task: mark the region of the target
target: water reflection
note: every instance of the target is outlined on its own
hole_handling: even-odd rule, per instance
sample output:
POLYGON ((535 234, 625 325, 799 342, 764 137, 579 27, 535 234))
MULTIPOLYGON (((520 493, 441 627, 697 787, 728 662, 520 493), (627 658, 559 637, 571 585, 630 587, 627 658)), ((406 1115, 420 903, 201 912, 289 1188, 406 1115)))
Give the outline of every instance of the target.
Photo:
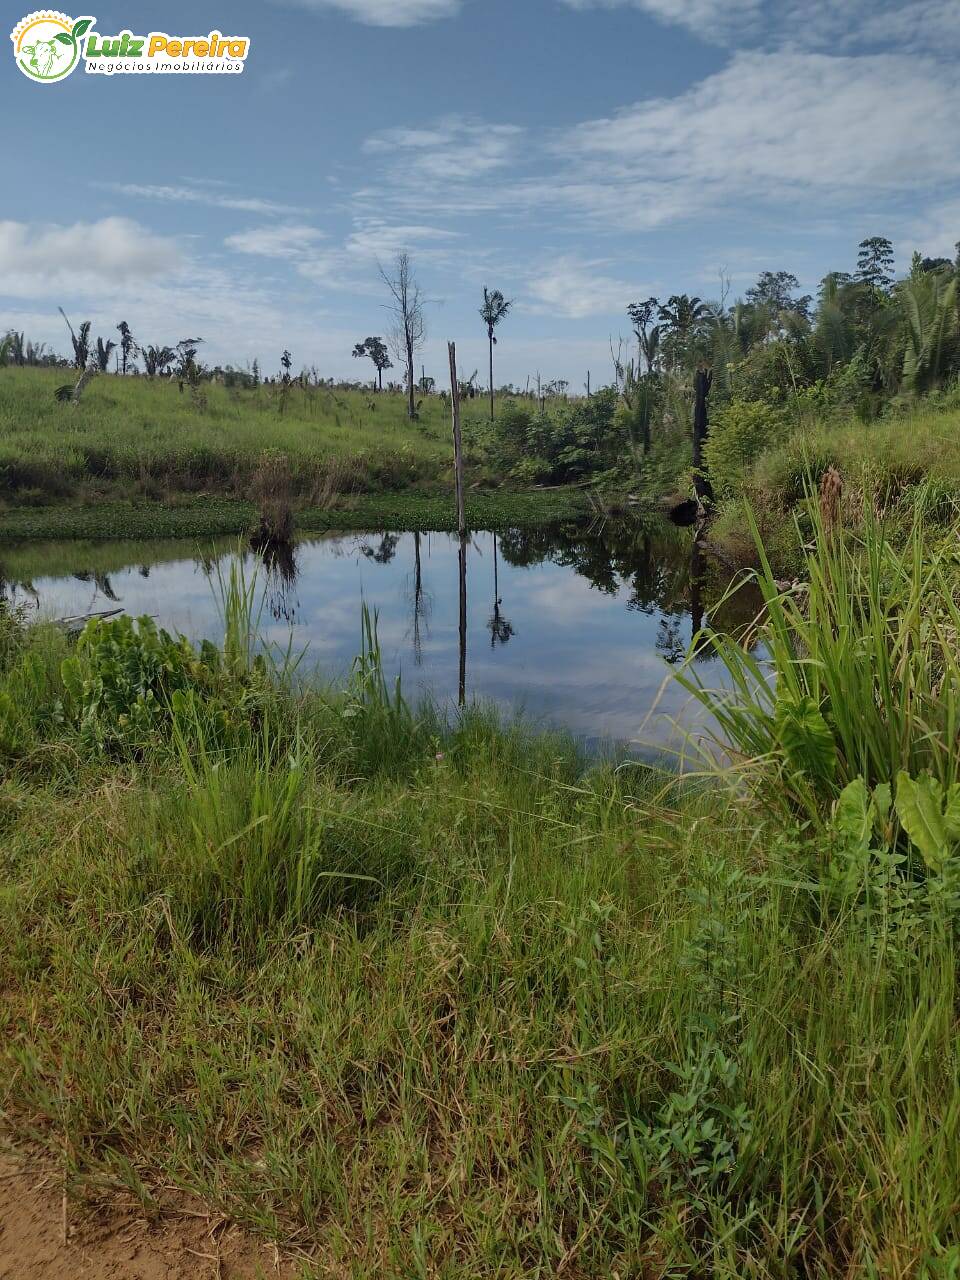
MULTIPOLYGON (((585 738, 664 739, 671 736, 667 718, 641 727, 669 671, 682 660, 703 624, 739 630, 756 616, 758 601, 746 591, 722 602, 728 576, 705 559, 687 534, 668 525, 610 524, 605 526, 476 533, 462 542, 454 535, 421 533, 335 534, 264 553, 267 639, 286 645, 290 627, 327 678, 344 677, 360 644, 360 603, 378 611, 381 646, 390 677, 401 673, 409 695, 429 694, 446 704, 481 696, 537 719, 564 725, 585 738)), ((0 594, 53 616, 78 615, 115 603, 135 614, 151 613, 161 624, 195 638, 219 638, 219 616, 210 579, 229 572, 229 559, 240 554, 251 564, 255 554, 228 541, 206 546, 161 542, 37 545, 4 551, 0 565, 0 594)), ((690 716, 685 693, 668 683, 659 708, 665 717, 690 716)), ((710 650, 701 648, 698 661, 710 662, 710 650)))
POLYGON ((499 588, 498 543, 498 534, 492 533, 493 557, 493 611, 487 625, 491 636, 491 648, 495 648, 497 644, 504 645, 514 636, 515 632, 512 623, 502 614, 501 607, 503 603, 499 588))

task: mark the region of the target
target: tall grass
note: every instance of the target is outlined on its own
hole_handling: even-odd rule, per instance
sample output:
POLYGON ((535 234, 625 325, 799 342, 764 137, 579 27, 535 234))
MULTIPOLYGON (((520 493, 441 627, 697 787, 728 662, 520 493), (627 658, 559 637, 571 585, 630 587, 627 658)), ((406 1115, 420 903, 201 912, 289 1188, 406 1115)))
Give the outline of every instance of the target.
POLYGON ((946 529, 930 524, 922 501, 917 504, 907 533, 893 538, 867 500, 861 530, 852 534, 826 527, 816 503, 807 504, 814 537, 805 555, 799 584, 782 590, 757 534, 761 568, 756 576, 765 606, 752 650, 721 634, 711 634, 706 641, 721 658, 732 692, 720 697, 690 663, 681 675, 682 683, 714 717, 718 730, 714 745, 721 750, 734 748, 746 775, 772 804, 777 798, 812 817, 823 814, 846 785, 861 777, 869 788, 894 784, 901 771, 915 777, 928 770, 945 789, 960 778, 957 738, 960 720, 960 575, 956 549, 960 523, 946 529))
MULTIPOLYGON (((755 803, 677 777, 585 765, 562 739, 533 736, 474 709, 447 726, 383 681, 373 616, 351 684, 344 692, 279 685, 236 636, 231 644, 254 663, 183 659, 190 679, 135 753, 106 752, 70 716, 50 713, 67 641, 37 630, 0 649, 0 693, 12 694, 28 729, 4 756, 0 783, 0 1115, 5 1133, 55 1152, 70 1195, 131 1186, 149 1208, 172 1183, 305 1257, 303 1274, 438 1278, 496 1276, 949 1279, 960 1269, 960 1042, 956 1035, 958 894, 903 875, 812 910, 808 882, 825 840, 820 816, 855 770, 874 781, 905 765, 949 770, 943 750, 953 723, 939 707, 954 597, 920 609, 920 589, 945 591, 951 558, 919 530, 914 556, 871 542, 860 550, 823 541, 812 558, 808 599, 766 588, 765 635, 780 682, 725 651, 740 682, 722 731, 741 732, 755 803), (829 731, 834 771, 802 779, 780 698, 813 723, 813 706, 829 731), (831 701, 847 679, 866 722, 831 701), (42 678, 24 686, 26 653, 42 678)), ((226 611, 240 629, 256 616, 241 583, 226 611)), ((811 761, 827 760, 819 721, 811 761)))
POLYGON ((315 389, 292 391, 285 414, 280 415, 271 388, 238 392, 210 385, 204 410, 199 409, 166 380, 100 377, 68 414, 52 394, 61 376, 54 370, 3 368, 0 372, 0 497, 42 501, 74 494, 160 497, 168 493, 246 493, 256 476, 264 449, 281 452, 289 460, 294 496, 309 503, 339 493, 404 489, 419 482, 435 481, 449 464, 451 452, 443 403, 435 396, 424 406, 424 421, 416 427, 405 420, 402 397, 315 389))

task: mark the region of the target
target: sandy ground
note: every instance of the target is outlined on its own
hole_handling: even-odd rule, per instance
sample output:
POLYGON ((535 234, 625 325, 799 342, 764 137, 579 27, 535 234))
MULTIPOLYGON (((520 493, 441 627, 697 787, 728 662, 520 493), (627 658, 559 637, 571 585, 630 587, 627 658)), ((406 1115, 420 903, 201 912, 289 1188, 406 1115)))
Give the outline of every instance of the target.
POLYGON ((159 1224, 149 1225, 138 1208, 117 1203, 93 1209, 70 1202, 64 1210, 62 1188, 56 1175, 0 1153, 0 1280, 130 1280, 293 1280, 298 1271, 282 1263, 271 1246, 260 1246, 220 1218, 184 1208, 165 1213, 159 1224))

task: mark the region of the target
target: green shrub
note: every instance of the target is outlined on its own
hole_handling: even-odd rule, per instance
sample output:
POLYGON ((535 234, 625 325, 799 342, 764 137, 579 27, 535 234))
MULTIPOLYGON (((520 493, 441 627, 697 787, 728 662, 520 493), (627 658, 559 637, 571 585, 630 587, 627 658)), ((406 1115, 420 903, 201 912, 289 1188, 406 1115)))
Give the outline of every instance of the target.
POLYGON ((211 686, 219 668, 219 654, 207 645, 199 656, 184 637, 174 638, 146 616, 137 620, 124 616, 111 620, 90 620, 80 635, 74 654, 63 661, 61 668, 65 697, 65 715, 75 724, 83 740, 105 751, 143 750, 161 723, 171 716, 175 694, 185 694, 193 684, 211 686))
POLYGON ((474 428, 470 441, 500 473, 525 483, 538 482, 566 483, 598 475, 621 463, 630 443, 628 426, 617 413, 617 391, 612 388, 603 388, 587 400, 552 405, 549 413, 540 414, 532 405, 511 401, 503 408, 493 425, 474 428))
POLYGON ((764 400, 746 400, 736 399, 729 402, 715 415, 705 447, 705 461, 715 492, 719 498, 733 497, 741 490, 753 463, 766 451, 785 438, 788 430, 788 421, 784 410, 764 400))

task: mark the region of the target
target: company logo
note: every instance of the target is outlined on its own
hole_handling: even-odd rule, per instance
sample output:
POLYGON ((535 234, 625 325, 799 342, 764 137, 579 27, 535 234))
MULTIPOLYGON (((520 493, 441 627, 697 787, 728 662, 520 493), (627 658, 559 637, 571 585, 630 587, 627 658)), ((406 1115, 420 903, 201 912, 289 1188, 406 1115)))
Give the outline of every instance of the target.
POLYGON ((65 78, 76 68, 81 56, 81 39, 93 24, 94 18, 82 17, 74 21, 61 12, 42 11, 30 14, 20 22, 11 34, 17 65, 26 76, 41 83, 52 83, 65 78))
POLYGON ((250 44, 248 37, 223 35, 215 30, 203 36, 171 36, 164 32, 137 35, 126 29, 111 37, 92 30, 97 19, 89 16, 73 19, 60 12, 41 11, 30 14, 20 22, 11 34, 17 64, 26 76, 41 83, 52 83, 66 78, 82 61, 87 74, 126 74, 181 73, 234 74, 243 71, 250 44))

